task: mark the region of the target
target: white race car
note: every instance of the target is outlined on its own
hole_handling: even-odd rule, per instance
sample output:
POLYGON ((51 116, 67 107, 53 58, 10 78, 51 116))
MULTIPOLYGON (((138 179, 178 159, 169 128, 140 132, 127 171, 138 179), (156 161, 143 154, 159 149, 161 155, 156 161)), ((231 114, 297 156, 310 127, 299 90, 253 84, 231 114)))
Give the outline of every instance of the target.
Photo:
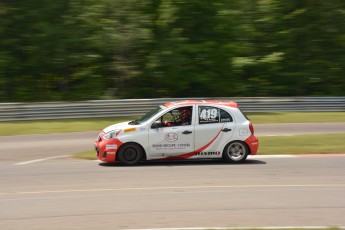
POLYGON ((122 165, 135 165, 144 160, 153 160, 162 159, 166 160, 175 159, 210 159, 222 158, 229 162, 243 162, 248 156, 257 154, 258 148, 258 139, 254 134, 254 129, 252 124, 238 107, 237 103, 231 101, 195 100, 184 100, 186 101, 171 102, 157 107, 137 120, 115 124, 104 129, 99 135, 95 143, 95 149, 99 160, 106 162, 115 162, 119 161, 122 165))

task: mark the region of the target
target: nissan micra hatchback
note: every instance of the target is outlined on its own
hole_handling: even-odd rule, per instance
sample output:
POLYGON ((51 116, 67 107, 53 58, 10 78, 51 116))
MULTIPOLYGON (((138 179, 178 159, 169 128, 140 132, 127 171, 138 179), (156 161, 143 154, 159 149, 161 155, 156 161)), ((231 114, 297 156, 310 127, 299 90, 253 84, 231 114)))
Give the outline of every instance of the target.
POLYGON ((237 103, 230 101, 210 101, 185 100, 187 101, 170 102, 155 108, 137 120, 115 124, 104 129, 99 135, 95 143, 95 149, 99 160, 106 162, 119 162, 124 165, 135 165, 144 160, 154 160, 161 159, 165 160, 188 159, 213 159, 222 158, 227 161, 236 163, 243 162, 248 156, 257 154, 258 148, 258 138, 254 136, 254 129, 252 124, 238 107, 237 103))

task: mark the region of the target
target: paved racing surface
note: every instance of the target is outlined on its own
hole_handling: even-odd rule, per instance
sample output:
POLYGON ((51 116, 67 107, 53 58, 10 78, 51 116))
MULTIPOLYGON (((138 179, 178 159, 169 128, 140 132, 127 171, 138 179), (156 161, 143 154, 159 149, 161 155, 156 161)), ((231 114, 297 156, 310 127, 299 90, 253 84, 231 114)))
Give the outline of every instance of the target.
MULTIPOLYGON (((124 167, 114 164, 104 164, 97 161, 78 160, 63 156, 78 151, 91 149, 97 132, 7 137, 0 137, 1 144, 0 173, 0 229, 129 229, 197 227, 253 227, 276 226, 345 226, 345 155, 315 156, 304 156, 292 158, 281 158, 249 157, 246 163, 238 165, 224 163, 220 161, 148 162, 136 167, 124 167)), ((293 131, 280 125, 272 131, 265 131, 272 125, 256 125, 256 135, 278 135, 273 132, 288 135, 306 132, 307 128, 299 124, 300 129, 293 131)), ((334 129, 318 124, 322 132, 334 133, 334 129)), ((344 133, 344 123, 338 123, 337 127, 342 127, 344 133)))
POLYGON ((1 182, 0 199, 0 229, 123 229, 189 227, 264 226, 345 226, 345 157, 336 157, 286 158, 251 160, 242 165, 225 164, 219 161, 150 163, 135 167, 124 167, 91 161, 60 159, 18 166, 1 163, 0 178, 1 182))
MULTIPOLYGON (((52 157, 63 156, 79 152, 91 150, 94 148, 94 142, 99 132, 100 131, 92 131, 88 132, 83 132, 56 134, 25 135, 15 136, 8 136, 0 137, 0 161, 4 161, 21 162, 52 157)), ((259 136, 276 135, 314 134, 321 133, 341 133, 345 132, 345 122, 341 122, 337 123, 330 123, 288 124, 262 124, 254 125, 255 131, 255 135, 259 136)))

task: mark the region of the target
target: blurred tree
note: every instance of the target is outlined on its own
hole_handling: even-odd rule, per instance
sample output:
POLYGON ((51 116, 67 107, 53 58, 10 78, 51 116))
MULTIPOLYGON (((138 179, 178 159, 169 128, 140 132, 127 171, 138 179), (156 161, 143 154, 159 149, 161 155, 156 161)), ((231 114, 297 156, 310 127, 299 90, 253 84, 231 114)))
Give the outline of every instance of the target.
POLYGON ((187 1, 170 1, 152 0, 146 9, 146 14, 151 16, 149 28, 152 33, 152 37, 146 46, 146 57, 144 57, 142 67, 143 73, 136 78, 136 86, 125 96, 130 97, 182 97, 227 96, 236 95, 241 91, 243 83, 233 73, 231 61, 235 53, 240 50, 238 38, 243 31, 236 19, 237 14, 237 10, 224 10, 224 8, 236 9, 239 4, 235 2, 230 4, 228 1, 216 1, 208 2, 195 0, 187 1), (141 88, 141 91, 136 91, 136 88, 141 88))
POLYGON ((319 0, 297 1, 269 0, 259 0, 252 4, 255 8, 251 11, 253 16, 252 25, 255 32, 250 35, 251 51, 247 57, 236 59, 237 69, 243 74, 248 76, 250 81, 256 82, 250 90, 254 95, 271 96, 322 95, 345 95, 344 66, 344 56, 345 2, 340 0, 330 2, 319 0))
POLYGON ((286 91, 286 95, 344 95, 345 91, 345 78, 343 77, 345 73, 344 63, 345 59, 344 45, 345 27, 345 2, 341 0, 327 1, 318 0, 296 1, 281 1, 279 11, 284 15, 280 21, 281 29, 278 39, 279 48, 285 53, 285 62, 282 63, 280 77, 288 79, 291 86, 290 91, 286 91))
POLYGON ((38 0, 30 2, 10 1, 4 5, 7 9, 2 17, 7 19, 1 21, 1 49, 5 56, 2 60, 1 76, 3 80, 3 86, 5 98, 11 101, 32 101, 84 99, 102 89, 99 84, 104 86, 100 73, 100 65, 105 61, 103 55, 105 46, 96 36, 106 36, 100 30, 96 22, 90 19, 99 17, 96 6, 90 13, 90 4, 86 1, 73 1, 65 0, 53 2, 45 0, 38 0))
POLYGON ((345 4, 343 0, 326 1, 318 0, 292 1, 274 0, 203 1, 197 0, 151 0, 147 1, 131 0, 64 0, 58 1, 38 0, 26 2, 15 0, 2 0, 0 4, 0 101, 35 101, 96 99, 120 97, 131 98, 154 97, 273 96, 322 95, 345 95, 344 65, 345 61, 345 4))

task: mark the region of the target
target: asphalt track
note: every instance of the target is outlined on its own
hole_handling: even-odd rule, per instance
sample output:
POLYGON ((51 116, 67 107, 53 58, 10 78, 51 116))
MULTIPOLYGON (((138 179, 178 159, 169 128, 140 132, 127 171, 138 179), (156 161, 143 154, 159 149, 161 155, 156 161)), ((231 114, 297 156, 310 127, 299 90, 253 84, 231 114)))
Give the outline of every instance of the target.
MULTIPOLYGON (((104 164, 97 161, 78 160, 62 156, 92 148, 92 143, 98 132, 20 136, 12 137, 0 137, 1 144, 0 173, 0 229, 131 229, 209 227, 255 227, 278 226, 345 226, 345 155, 311 156, 273 158, 262 156, 249 158, 246 163, 238 165, 224 163, 220 161, 168 162, 148 162, 136 167, 122 167, 116 164, 104 164)), ((335 123, 335 125, 314 124, 284 125, 256 125, 256 134, 261 135, 288 135, 308 133, 326 133, 345 132, 345 123, 335 123)))
MULTIPOLYGON (((0 136, 0 161, 21 162, 52 157, 64 156, 83 151, 92 150, 94 145, 94 141, 100 131, 91 131, 89 132, 81 132, 57 134, 24 135, 16 136, 0 136)), ((345 122, 340 122, 338 123, 311 123, 303 124, 305 123, 295 124, 291 123, 287 124, 263 124, 255 125, 255 134, 258 136, 281 135, 311 134, 324 133, 345 133, 345 122)))

